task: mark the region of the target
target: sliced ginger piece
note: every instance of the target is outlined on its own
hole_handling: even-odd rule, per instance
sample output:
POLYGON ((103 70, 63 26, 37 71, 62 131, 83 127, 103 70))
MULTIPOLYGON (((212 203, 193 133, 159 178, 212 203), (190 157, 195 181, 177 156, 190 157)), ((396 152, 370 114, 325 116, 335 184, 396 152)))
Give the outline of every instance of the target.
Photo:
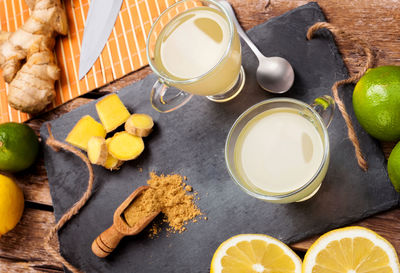
POLYGON ((113 171, 114 170, 118 170, 123 163, 124 161, 119 160, 114 157, 110 154, 108 154, 107 159, 104 165, 102 166, 109 170, 113 171))
POLYGON ((106 136, 106 132, 102 124, 101 124, 88 115, 81 118, 76 124, 67 136, 66 141, 67 142, 81 149, 86 151, 89 139, 94 136, 104 137, 106 136))
POLYGON ((108 146, 112 138, 108 138, 106 139, 107 151, 107 157, 106 161, 103 166, 108 169, 112 171, 114 170, 118 170, 121 165, 125 162, 117 159, 108 152, 108 146))
POLYGON ((93 164, 101 165, 103 166, 106 162, 108 154, 107 146, 104 137, 94 136, 89 139, 88 143, 87 152, 89 161, 93 164))
POLYGON ((112 131, 121 125, 130 117, 130 113, 120 99, 117 94, 113 94, 108 96, 96 103, 96 109, 99 117, 107 133, 112 131))
POLYGON ((129 133, 136 136, 143 137, 147 137, 151 132, 154 125, 154 123, 152 117, 146 114, 132 114, 128 119, 125 124, 125 130, 129 133))
POLYGON ((108 146, 109 150, 109 153, 117 159, 125 161, 134 159, 138 157, 142 153, 144 149, 144 143, 141 137, 136 136, 132 135, 125 131, 115 134, 111 139, 108 146))

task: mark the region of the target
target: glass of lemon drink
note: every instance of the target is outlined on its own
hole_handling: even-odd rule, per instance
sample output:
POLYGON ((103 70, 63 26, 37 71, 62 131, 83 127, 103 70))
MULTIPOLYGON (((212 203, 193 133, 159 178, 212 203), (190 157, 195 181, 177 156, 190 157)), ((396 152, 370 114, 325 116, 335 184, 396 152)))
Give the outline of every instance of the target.
POLYGON ((153 107, 160 112, 171 112, 184 104, 194 95, 205 96, 212 101, 219 102, 229 101, 238 95, 244 85, 245 75, 241 63, 241 51, 240 40, 234 25, 224 7, 216 1, 210 0, 185 0, 176 3, 165 10, 153 24, 147 40, 146 47, 148 61, 151 68, 159 78, 152 88, 151 95, 151 102, 153 107))
POLYGON ((329 141, 327 129, 332 119, 335 106, 333 99, 327 95, 314 100, 314 104, 310 105, 298 100, 289 98, 276 98, 263 101, 249 108, 235 121, 227 137, 225 148, 225 157, 228 170, 234 181, 247 193, 254 197, 273 203, 287 203, 304 201, 312 197, 318 190, 326 175, 329 163, 329 141))

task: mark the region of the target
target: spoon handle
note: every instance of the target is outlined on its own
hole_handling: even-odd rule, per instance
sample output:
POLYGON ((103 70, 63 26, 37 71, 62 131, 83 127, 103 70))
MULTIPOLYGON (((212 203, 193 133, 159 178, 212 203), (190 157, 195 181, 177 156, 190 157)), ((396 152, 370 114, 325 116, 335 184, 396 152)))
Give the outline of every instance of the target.
POLYGON ((254 53, 258 58, 259 59, 263 57, 263 55, 255 45, 250 39, 242 28, 240 24, 237 19, 233 9, 229 2, 225 0, 220 0, 219 3, 224 6, 229 15, 231 19, 235 25, 238 33, 242 38, 248 45, 254 53))

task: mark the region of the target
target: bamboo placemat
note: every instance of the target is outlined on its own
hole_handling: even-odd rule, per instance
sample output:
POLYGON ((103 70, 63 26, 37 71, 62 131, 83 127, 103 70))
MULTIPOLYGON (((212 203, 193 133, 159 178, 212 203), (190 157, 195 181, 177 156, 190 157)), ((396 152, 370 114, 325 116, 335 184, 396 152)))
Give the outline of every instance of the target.
MULTIPOLYGON (((61 79, 56 84, 56 98, 48 110, 56 107, 72 99, 104 85, 144 66, 148 64, 145 49, 146 39, 152 24, 162 11, 178 0, 124 0, 113 30, 102 53, 92 68, 83 79, 79 81, 78 76, 80 51, 86 17, 90 5, 90 0, 64 0, 63 4, 67 13, 69 26, 69 32, 67 36, 58 39, 55 49, 57 60, 61 69, 61 79)), ((29 18, 30 12, 24 0, 0 0, 0 30, 13 32, 29 18)), ((7 102, 8 87, 0 74, 0 123, 11 121, 20 122, 28 120, 31 116, 11 108, 7 102)))

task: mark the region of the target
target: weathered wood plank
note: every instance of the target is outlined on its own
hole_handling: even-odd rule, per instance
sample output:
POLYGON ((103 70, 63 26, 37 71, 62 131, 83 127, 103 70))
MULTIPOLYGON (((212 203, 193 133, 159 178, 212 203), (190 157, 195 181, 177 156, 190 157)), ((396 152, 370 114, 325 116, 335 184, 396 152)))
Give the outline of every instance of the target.
MULTIPOLYGON (((48 254, 43 245, 43 241, 52 225, 54 225, 54 217, 52 212, 34 209, 26 208, 21 220, 13 230, 0 237, 0 257, 2 260, 7 259, 11 261, 15 261, 22 262, 15 268, 20 268, 20 265, 29 266, 30 268, 43 267, 57 269, 61 269, 61 264, 54 260, 52 256, 48 254)), ((52 242, 54 246, 59 246, 56 239, 52 242)), ((0 262, 0 269, 4 264, 0 262)), ((10 272, 6 271, 0 270, 0 272, 10 272)))
POLYGON ((381 142, 381 146, 383 151, 385 155, 385 158, 388 159, 391 152, 396 144, 395 142, 381 142))
POLYGON ((5 259, 1 257, 0 258, 0 272, 15 273, 35 273, 39 272, 52 273, 59 273, 64 272, 62 268, 58 267, 56 268, 48 265, 44 263, 43 264, 33 261, 17 260, 5 259))
MULTIPOLYGON (((122 78, 115 81, 99 89, 99 92, 103 92, 107 93, 116 91, 133 83, 139 81, 151 73, 151 69, 147 66, 143 68, 142 68, 127 75, 122 78)), ((149 91, 149 98, 150 96, 150 89, 149 91)))

